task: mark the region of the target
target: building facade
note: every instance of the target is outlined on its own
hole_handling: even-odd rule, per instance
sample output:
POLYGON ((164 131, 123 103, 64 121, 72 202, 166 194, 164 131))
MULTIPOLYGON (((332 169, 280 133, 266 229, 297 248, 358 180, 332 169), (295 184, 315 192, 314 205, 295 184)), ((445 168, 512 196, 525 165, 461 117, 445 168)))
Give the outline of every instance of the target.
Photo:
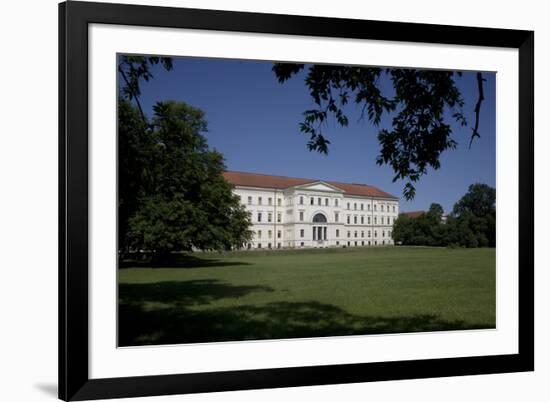
POLYGON ((249 249, 276 248, 308 248, 376 246, 393 245, 392 232, 393 224, 399 213, 399 199, 375 187, 362 184, 356 184, 239 172, 224 172, 224 178, 233 185, 235 194, 239 196, 242 203, 250 213, 252 225, 253 239, 245 247, 249 249))

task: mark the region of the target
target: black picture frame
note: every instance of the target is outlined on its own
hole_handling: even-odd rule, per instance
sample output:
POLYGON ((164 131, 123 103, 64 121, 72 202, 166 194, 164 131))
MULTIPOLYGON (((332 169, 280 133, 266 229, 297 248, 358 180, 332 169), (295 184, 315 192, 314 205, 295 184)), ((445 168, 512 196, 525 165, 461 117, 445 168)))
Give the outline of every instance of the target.
POLYGON ((451 26, 282 15, 70 1, 59 5, 59 398, 65 400, 83 400, 282 387, 435 377, 528 371, 534 370, 534 32, 528 31, 451 26), (519 286, 519 342, 517 354, 318 366, 98 379, 89 379, 88 320, 88 67, 88 25, 93 23, 155 27, 188 28, 206 30, 314 36, 513 48, 519 50, 519 216, 519 257, 518 264, 519 286))

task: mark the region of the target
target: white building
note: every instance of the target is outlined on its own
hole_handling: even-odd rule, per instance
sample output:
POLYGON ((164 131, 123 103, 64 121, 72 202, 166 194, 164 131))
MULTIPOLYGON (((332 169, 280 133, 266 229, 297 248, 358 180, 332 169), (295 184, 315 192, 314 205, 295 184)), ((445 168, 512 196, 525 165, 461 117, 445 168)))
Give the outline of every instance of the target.
POLYGON ((235 187, 234 191, 251 214, 252 228, 254 235, 247 248, 289 248, 343 246, 351 247, 393 245, 392 234, 393 224, 399 213, 398 198, 370 185, 344 183, 239 172, 224 172, 225 179, 235 187))

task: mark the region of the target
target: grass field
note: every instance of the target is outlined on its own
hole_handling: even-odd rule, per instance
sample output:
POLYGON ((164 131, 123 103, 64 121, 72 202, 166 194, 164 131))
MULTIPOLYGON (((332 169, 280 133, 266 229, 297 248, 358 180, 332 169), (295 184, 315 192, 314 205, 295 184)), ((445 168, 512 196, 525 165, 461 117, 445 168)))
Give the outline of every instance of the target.
POLYGON ((495 249, 457 249, 389 247, 385 248, 364 248, 282 251, 237 252, 224 255, 204 253, 184 258, 168 267, 159 268, 137 267, 119 269, 119 346, 325 336, 423 331, 454 330, 495 327, 495 249))

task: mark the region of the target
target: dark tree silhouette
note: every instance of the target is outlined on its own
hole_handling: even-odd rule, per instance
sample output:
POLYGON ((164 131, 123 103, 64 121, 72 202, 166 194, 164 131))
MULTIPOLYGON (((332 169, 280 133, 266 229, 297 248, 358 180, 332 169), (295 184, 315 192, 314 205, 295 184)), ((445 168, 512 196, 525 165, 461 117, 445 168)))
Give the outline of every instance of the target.
MULTIPOLYGON (((307 65, 305 84, 316 107, 303 112, 304 119, 300 126, 300 130, 309 136, 308 149, 326 154, 330 143, 324 130, 327 120, 332 116, 342 128, 348 126, 349 120, 344 109, 350 101, 362 107, 361 119, 367 118, 373 125, 378 126, 384 113, 393 113, 392 129, 379 129, 378 138, 381 148, 376 160, 378 165, 386 164, 391 166, 395 174, 393 178, 394 182, 401 179, 406 181, 403 193, 406 199, 414 199, 415 191, 414 183, 427 173, 427 168, 440 169, 440 155, 446 150, 456 148, 457 142, 451 137, 452 129, 445 116, 448 111, 454 120, 464 127, 468 123, 462 111, 464 103, 462 96, 454 81, 456 77, 461 76, 461 72, 392 68, 321 65, 307 65), (380 79, 385 76, 391 80, 394 91, 393 95, 384 94, 380 85, 380 79)), ((279 82, 283 83, 306 68, 306 64, 284 63, 275 63, 273 70, 279 82)), ((477 73, 479 98, 475 108, 476 118, 470 141, 470 147, 474 138, 479 137, 479 116, 483 95, 483 79, 481 73, 477 73)))

